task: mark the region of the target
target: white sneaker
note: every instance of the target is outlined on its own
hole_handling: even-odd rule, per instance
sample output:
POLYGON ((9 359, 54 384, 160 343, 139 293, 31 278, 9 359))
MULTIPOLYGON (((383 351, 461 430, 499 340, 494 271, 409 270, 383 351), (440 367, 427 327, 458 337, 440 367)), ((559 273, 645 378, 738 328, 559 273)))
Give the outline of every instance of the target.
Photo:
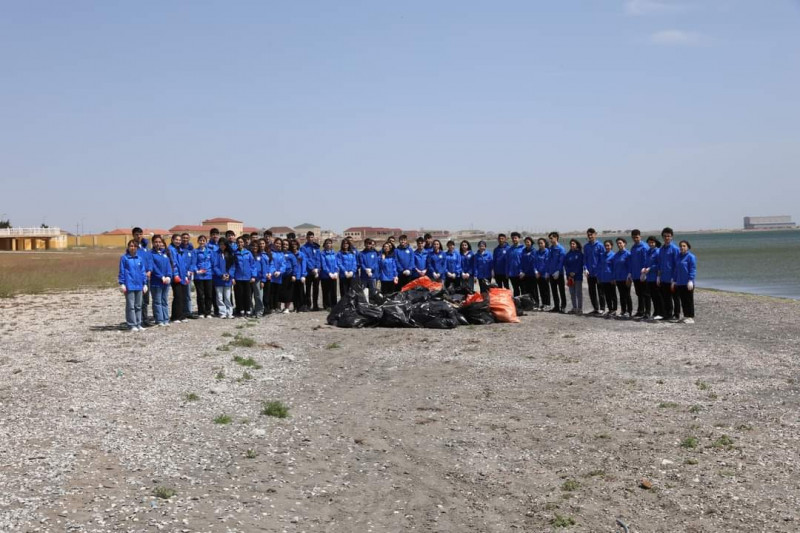
POLYGON ((652 319, 654 321, 658 321, 663 320, 663 317, 659 315, 655 315, 657 316, 653 316, 652 319))
POLYGON ((683 321, 684 324, 694 324, 695 322, 693 318, 685 318, 683 321))
POLYGON ((281 312, 284 314, 289 314, 290 312, 291 311, 287 308, 286 308, 281 312))
POLYGON ((145 330, 142 326, 138 326, 138 331, 145 331, 145 330))

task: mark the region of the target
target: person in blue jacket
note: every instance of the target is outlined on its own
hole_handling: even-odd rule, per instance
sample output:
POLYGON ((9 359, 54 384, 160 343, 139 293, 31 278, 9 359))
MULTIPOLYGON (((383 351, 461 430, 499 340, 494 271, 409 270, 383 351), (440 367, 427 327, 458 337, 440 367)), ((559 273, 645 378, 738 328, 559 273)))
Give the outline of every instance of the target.
POLYGON ((425 247, 425 239, 421 237, 416 238, 417 247, 414 251, 413 259, 414 263, 413 262, 412 278, 416 279, 427 275, 427 259, 429 252, 425 247))
POLYGON ((598 313, 598 316, 603 316, 612 317, 616 316, 617 306, 617 299, 615 287, 614 268, 614 261, 613 243, 610 239, 603 242, 605 250, 604 255, 598 275, 599 288, 604 292, 607 311, 598 313))
POLYGON ((478 250, 474 257, 475 269, 475 276, 478 280, 479 289, 480 293, 487 293, 493 276, 493 271, 494 261, 492 252, 487 249, 487 244, 485 240, 481 240, 478 244, 478 250))
POLYGON ((218 307, 220 311, 220 317, 223 319, 233 319, 234 309, 231 298, 232 286, 235 275, 236 260, 230 244, 228 240, 224 238, 218 241, 217 246, 217 251, 212 256, 212 280, 215 290, 218 307))
POLYGON ((189 277, 187 287, 185 292, 184 317, 192 319, 196 318, 192 312, 191 293, 191 288, 194 277, 194 272, 192 269, 194 262, 194 247, 191 242, 191 236, 185 232, 181 234, 181 248, 186 258, 189 277))
POLYGON ((437 282, 442 282, 446 277, 446 270, 445 253, 442 249, 441 242, 437 239, 433 241, 432 248, 428 254, 427 263, 427 272, 429 278, 437 282))
POLYGON ((340 245, 340 250, 336 256, 340 289, 340 294, 343 298, 353 286, 358 273, 358 261, 350 240, 344 238, 340 245))
POLYGON ((530 296, 533 302, 535 311, 540 307, 539 300, 539 294, 536 274, 535 261, 535 249, 533 245, 534 239, 530 236, 524 237, 524 246, 521 257, 520 264, 521 272, 520 276, 522 284, 522 294, 526 294, 530 296))
POLYGON ((336 283, 339 278, 339 271, 336 251, 333 248, 333 244, 332 240, 328 238, 323 243, 323 248, 320 255, 320 277, 321 279, 323 310, 328 311, 337 304, 337 292, 336 283))
POLYGON ((645 263, 640 274, 640 279, 644 281, 645 285, 645 305, 643 319, 648 319, 657 317, 663 319, 663 310, 660 289, 656 284, 658 273, 659 258, 661 243, 655 236, 649 236, 647 239, 648 248, 645 263))
POLYGON ((398 282, 399 288, 402 288, 414 278, 414 250, 409 246, 407 235, 403 234, 399 236, 399 244, 395 250, 395 258, 398 264, 399 273, 398 278, 398 282))
POLYGON ((168 251, 172 259, 174 266, 174 274, 171 287, 172 289, 173 297, 170 322, 175 323, 180 323, 187 320, 187 312, 185 308, 186 300, 185 292, 189 290, 189 285, 190 279, 189 275, 191 258, 181 245, 182 240, 180 234, 173 234, 168 251))
POLYGON ((460 285, 462 271, 461 262, 461 255, 455 248, 455 243, 453 240, 449 240, 446 245, 448 250, 445 253, 445 287, 453 287, 458 288, 460 285))
POLYGON ((599 278, 600 271, 605 267, 605 260, 606 254, 603 244, 597 240, 597 233, 595 229, 591 227, 587 229, 587 241, 583 247, 585 274, 591 303, 593 308, 591 315, 604 315, 606 307, 604 291, 598 288, 599 278))
POLYGON ((468 240, 462 240, 459 245, 461 260, 461 286, 466 289, 471 293, 474 291, 475 267, 475 255, 468 240))
POLYGON ((243 237, 239 236, 236 241, 237 248, 234 253, 235 263, 235 268, 233 286, 235 297, 235 306, 234 317, 246 317, 250 314, 251 294, 251 283, 256 280, 253 275, 254 264, 254 259, 251 252, 248 250, 243 237))
POLYGON ((271 277, 274 270, 272 258, 272 251, 269 243, 266 237, 258 239, 258 252, 262 259, 262 276, 258 286, 260 290, 262 305, 262 317, 272 313, 271 296, 271 277))
POLYGON ((151 257, 152 265, 152 273, 150 279, 150 292, 152 293, 153 309, 153 315, 157 325, 163 327, 169 326, 169 314, 168 310, 169 306, 169 294, 171 282, 175 272, 171 256, 167 253, 165 243, 162 236, 157 234, 153 236, 151 257))
POLYGON ((694 324, 695 311, 694 306, 694 287, 696 276, 697 261, 695 256, 691 251, 691 246, 689 242, 685 240, 680 240, 679 247, 680 252, 673 273, 673 284, 676 292, 680 298, 684 317, 681 322, 688 324, 694 324))
POLYGON ((559 313, 564 313, 566 308, 566 300, 565 281, 563 275, 564 260, 566 253, 562 245, 559 244, 559 236, 558 232, 552 232, 547 235, 550 242, 548 261, 547 264, 547 275, 549 278, 553 301, 553 307, 550 312, 559 313))
POLYGON ((584 265, 584 256, 582 251, 582 247, 579 241, 575 239, 570 239, 570 248, 565 257, 564 268, 567 278, 567 284, 569 289, 572 307, 570 313, 579 315, 583 313, 583 293, 582 288, 584 265))
POLYGON ((305 304, 305 296, 304 294, 308 271, 305 257, 300 251, 300 247, 299 242, 295 239, 291 239, 288 244, 289 248, 286 258, 292 269, 292 301, 294 312, 296 313, 308 311, 309 309, 305 304))
POLYGON ((137 255, 144 261, 147 279, 146 284, 148 287, 148 291, 143 291, 142 304, 142 323, 145 327, 151 325, 148 316, 148 309, 150 301, 150 292, 151 286, 150 279, 152 274, 153 264, 151 253, 148 249, 148 240, 143 237, 143 230, 139 227, 133 227, 132 232, 133 239, 137 244, 138 251, 137 255))
MULTIPOLYGON (((211 252, 212 253, 212 257, 217 253, 219 248, 220 232, 218 228, 212 228, 209 233, 209 239, 206 245, 211 252)), ((214 298, 212 299, 213 315, 215 317, 220 317, 219 309, 218 304, 216 297, 216 293, 214 293, 214 298)), ((213 280, 212 283, 213 286, 213 280)))
POLYGON ((498 241, 498 245, 493 252, 493 269, 495 281, 498 287, 509 289, 510 287, 508 275, 508 263, 510 251, 510 247, 507 242, 507 238, 505 234, 502 233, 497 236, 498 241))
POLYGON ((621 310, 620 319, 630 319, 632 315, 632 301, 630 292, 632 283, 631 260, 631 254, 626 248, 627 243, 626 239, 619 237, 616 241, 618 249, 614 256, 613 262, 614 278, 619 295, 619 303, 621 310))
POLYGON ((264 259, 261 252, 258 239, 251 238, 249 248, 250 252, 253 257, 252 272, 252 278, 255 280, 250 283, 250 292, 251 296, 250 303, 250 317, 258 318, 263 315, 264 306, 262 288, 263 290, 263 280, 267 270, 271 267, 264 259))
MULTIPOLYGON (((283 250, 284 240, 280 238, 275 238, 272 243, 272 264, 272 272, 270 278, 270 304, 274 312, 281 312, 281 303, 283 302, 284 282, 289 280, 286 277, 287 264, 285 254, 283 250)), ((288 305, 285 311, 288 312, 288 305)))
POLYGON ((319 311, 319 297, 321 274, 320 275, 321 263, 321 252, 319 244, 315 240, 315 233, 309 230, 306 235, 306 243, 300 248, 305 258, 307 272, 305 286, 305 306, 312 311, 319 311))
POLYGON ((520 242, 521 238, 520 233, 515 231, 510 234, 512 242, 507 261, 507 271, 513 292, 514 297, 522 295, 522 272, 521 261, 524 245, 520 242))
POLYGON ((648 246, 642 241, 641 232, 637 228, 631 231, 631 237, 634 243, 630 250, 631 258, 631 270, 635 292, 637 296, 637 309, 634 318, 639 319, 644 318, 645 312, 645 307, 648 299, 646 282, 641 280, 641 272, 647 263, 647 256, 648 246))
POLYGON ((550 305, 550 294, 549 277, 547 273, 547 267, 549 259, 550 251, 547 246, 547 241, 543 237, 537 240, 537 248, 534 254, 534 269, 537 285, 539 292, 539 311, 545 311, 549 309, 550 305))
POLYGON ((126 303, 126 324, 131 331, 143 331, 142 318, 142 298, 143 292, 147 292, 147 279, 145 267, 145 260, 137 254, 138 250, 138 243, 132 239, 128 242, 127 250, 120 258, 118 280, 120 292, 125 295, 126 303))
POLYGON ((379 277, 379 254, 374 247, 374 242, 370 237, 365 240, 365 247, 358 256, 361 281, 364 289, 368 289, 370 293, 376 291, 376 282, 379 277))
POLYGON ((669 227, 665 227, 662 231, 662 237, 664 241, 659 254, 659 273, 657 279, 657 284, 659 285, 662 299, 662 305, 664 314, 662 319, 676 321, 680 318, 680 300, 678 294, 671 290, 675 267, 680 251, 673 241, 674 231, 669 227))
POLYGON ((194 273, 194 284, 197 298, 198 318, 210 318, 213 311, 213 306, 214 292, 212 279, 213 275, 212 262, 213 251, 207 245, 207 238, 203 235, 198 236, 198 247, 194 250, 192 258, 193 262, 191 269, 194 273))
POLYGON ((379 259, 379 276, 381 283, 380 289, 382 294, 387 296, 393 294, 397 291, 397 287, 399 279, 398 273, 399 267, 395 256, 396 252, 394 245, 387 241, 383 246, 379 259))

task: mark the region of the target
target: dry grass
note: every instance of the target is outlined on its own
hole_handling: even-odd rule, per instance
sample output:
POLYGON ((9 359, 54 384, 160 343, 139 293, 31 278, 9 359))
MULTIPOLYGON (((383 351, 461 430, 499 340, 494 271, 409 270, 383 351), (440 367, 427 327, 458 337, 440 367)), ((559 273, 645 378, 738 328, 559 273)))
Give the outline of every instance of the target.
POLYGON ((78 250, 61 252, 54 251, 42 252, 0 252, 0 298, 26 293, 40 293, 52 290, 67 290, 85 287, 108 287, 116 285, 119 261, 123 250, 78 250))

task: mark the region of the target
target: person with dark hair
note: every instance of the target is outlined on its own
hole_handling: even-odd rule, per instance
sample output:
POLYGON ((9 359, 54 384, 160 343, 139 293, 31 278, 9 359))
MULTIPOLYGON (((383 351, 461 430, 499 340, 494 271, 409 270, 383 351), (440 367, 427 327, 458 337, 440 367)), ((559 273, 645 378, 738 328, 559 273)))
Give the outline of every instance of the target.
MULTIPOLYGON (((212 257, 217 253, 219 248, 220 232, 218 228, 215 227, 210 230, 209 235, 209 239, 207 245, 206 245, 212 255, 212 257)), ((212 298, 213 316, 218 317, 220 316, 217 298, 215 294, 213 298, 212 298)), ((212 286, 213 284, 213 278, 212 280, 212 286)))
POLYGON ((320 270, 321 252, 319 244, 315 240, 315 233, 309 230, 306 235, 306 243, 301 247, 300 251, 304 256, 306 261, 305 306, 310 310, 315 311, 319 311, 320 270))
POLYGON ((500 287, 508 289, 510 288, 508 273, 508 264, 510 251, 510 247, 507 242, 507 238, 505 234, 501 233, 497 236, 498 243, 493 252, 493 267, 494 277, 497 284, 500 287))
POLYGON ((142 324, 142 294, 148 291, 144 259, 138 255, 139 243, 132 238, 128 242, 126 252, 120 256, 118 280, 120 292, 126 297, 126 323, 130 331, 144 331, 142 324))
POLYGON ((641 281, 641 270, 646 266, 648 246, 642 242, 641 232, 637 228, 631 231, 631 236, 634 243, 630 250, 631 255, 630 260, 631 271, 635 292, 637 296, 637 311, 633 318, 638 319, 642 319, 645 314, 645 306, 648 298, 647 293, 646 281, 641 281))
POLYGON ((196 318, 192 312, 191 290, 192 282, 194 278, 194 271, 191 269, 194 262, 194 248, 191 242, 191 235, 185 232, 181 234, 181 248, 186 257, 189 279, 184 296, 185 297, 184 310, 184 317, 187 318, 192 319, 196 318))
POLYGON ((673 288, 680 298, 684 317, 681 321, 686 324, 694 324, 694 285, 696 277, 696 271, 697 263, 695 255, 691 252, 691 244, 686 240, 681 240, 679 244, 680 252, 676 262, 673 274, 673 288))
POLYGON ((292 302, 295 313, 308 311, 309 309, 305 304, 305 297, 304 292, 306 280, 307 272, 306 258, 300 251, 299 241, 293 239, 289 241, 289 252, 286 256, 288 261, 291 265, 292 271, 292 302))
MULTIPOLYGON (((281 240, 281 251, 283 255, 283 263, 284 267, 281 277, 280 301, 282 305, 281 312, 287 314, 291 312, 292 303, 294 299, 294 285, 296 281, 295 270, 295 261, 291 260, 293 255, 290 250, 290 245, 291 241, 287 238, 281 240)), ((275 256, 275 251, 272 255, 275 256)))
POLYGON ((619 295, 619 299, 621 311, 619 318, 624 319, 630 319, 632 311, 632 301, 630 292, 631 288, 632 276, 630 260, 630 253, 626 248, 627 243, 626 239, 620 237, 616 239, 618 250, 614 255, 613 263, 614 275, 614 279, 619 295))
POLYGON ((600 271, 604 268, 605 258, 606 255, 603 244, 597 240, 597 231, 593 228, 588 228, 587 233, 587 241, 583 248, 585 273, 591 303, 593 308, 592 315, 603 315, 606 307, 604 291, 598 289, 598 279, 600 271))
POLYGON ((237 237, 237 248, 234 253, 235 265, 233 288, 235 295, 235 306, 234 316, 244 318, 250 314, 252 282, 256 281, 253 275, 254 265, 254 259, 251 253, 246 246, 244 236, 237 237))
POLYGON ((427 259, 430 251, 425 249, 425 239, 422 237, 418 237, 416 241, 417 247, 413 254, 413 262, 412 278, 415 279, 427 275, 427 259))
MULTIPOLYGON (((425 245, 424 248, 428 254, 432 251, 433 247, 433 238, 431 234, 432 233, 425 233, 424 236, 424 241, 425 245)), ((427 261, 427 256, 426 259, 427 261)))
POLYGON ((508 276, 512 287, 514 296, 518 296, 522 294, 522 274, 521 261, 524 245, 520 242, 521 236, 519 232, 514 231, 511 234, 512 245, 510 247, 507 265, 508 276))
POLYGON ((174 267, 170 256, 166 251, 166 245, 161 235, 157 234, 152 237, 152 251, 151 256, 153 269, 150 281, 150 291, 152 292, 153 310, 153 315, 157 325, 163 327, 169 326, 169 292, 172 279, 175 274, 174 267))
POLYGON ((446 257, 440 241, 437 239, 433 241, 432 249, 428 255, 427 262, 427 267, 428 277, 438 282, 442 282, 446 276, 446 257))
POLYGON ((365 247, 358 256, 359 267, 361 274, 361 281, 364 289, 371 293, 377 290, 376 283, 379 276, 379 254, 374 247, 374 240, 368 237, 365 241, 365 247))
POLYGON ((398 265, 395 256, 395 246, 388 241, 382 245, 382 252, 379 258, 379 266, 381 286, 380 289, 382 294, 387 296, 393 294, 397 291, 397 284, 399 279, 398 274, 398 265))
POLYGON ((340 250, 336 255, 337 266, 338 270, 339 288, 341 297, 344 297, 353 286, 354 280, 358 272, 358 261, 354 252, 350 239, 343 239, 340 245, 340 250))
POLYGON ((282 297, 284 290, 283 285, 290 280, 286 277, 287 265, 283 245, 284 241, 280 237, 273 240, 271 252, 272 260, 271 262, 272 272, 269 278, 270 282, 270 307, 275 312, 281 312, 281 307, 282 297))
POLYGON ((399 273, 398 278, 398 284, 401 289, 404 286, 413 279, 414 263, 414 252, 408 244, 408 240, 407 235, 403 234, 399 236, 399 246, 396 248, 394 253, 398 266, 399 273))
POLYGON ((152 274, 153 264, 151 253, 148 249, 148 240, 143 237, 143 230, 139 227, 132 228, 132 236, 137 246, 137 256, 140 257, 144 264, 147 278, 145 283, 148 287, 148 291, 143 291, 142 298, 142 322, 143 326, 147 326, 151 325, 147 311, 150 301, 150 290, 151 286, 150 279, 152 274))
POLYGON ((252 272, 252 279, 250 291, 251 296, 249 317, 258 318, 262 315, 264 310, 263 293, 263 280, 265 275, 265 271, 270 268, 269 262, 262 257, 258 238, 251 238, 249 249, 253 257, 252 272))
POLYGON ((540 237, 537 241, 537 248, 534 252, 534 270, 536 278, 536 283, 539 293, 539 305, 538 310, 543 311, 548 310, 550 303, 550 294, 549 277, 547 274, 547 266, 549 259, 550 251, 547 246, 547 240, 540 237))
POLYGON ((271 279, 274 268, 271 249, 265 238, 258 238, 258 253, 262 261, 261 278, 258 284, 262 305, 262 317, 272 313, 271 294, 271 279))
POLYGON ((445 259, 445 287, 451 287, 456 288, 460 287, 462 270, 461 263, 461 254, 455 250, 455 243, 453 240, 449 240, 446 244, 445 259))
POLYGON ((566 253, 562 245, 558 244, 559 236, 558 232, 550 232, 548 236, 550 243, 547 267, 547 275, 549 278, 553 301, 553 308, 551 312, 557 312, 564 313, 566 308, 566 298, 565 283, 563 273, 564 260, 566 253))
POLYGON ((605 250, 602 266, 598 276, 599 287, 604 293, 608 311, 598 313, 598 316, 605 316, 608 318, 612 318, 616 316, 617 306, 617 299, 615 287, 614 268, 614 260, 613 243, 610 239, 603 242, 605 250))
POLYGON ((459 254, 461 258, 461 278, 460 282, 462 287, 468 290, 470 293, 474 291, 475 265, 475 255, 472 251, 471 244, 466 240, 461 240, 459 247, 459 254))
POLYGON ((212 301, 214 298, 212 258, 214 253, 207 245, 207 238, 203 235, 198 236, 198 246, 193 253, 193 263, 191 269, 194 273, 194 284, 197 298, 198 318, 210 318, 213 308, 212 301))
POLYGON ((580 242, 575 239, 570 239, 570 250, 566 253, 564 264, 567 277, 567 284, 569 289, 572 307, 570 313, 579 315, 583 313, 583 295, 582 286, 584 266, 584 258, 580 242))
POLYGON ((180 234, 172 234, 172 242, 167 251, 171 256, 175 274, 172 281, 172 290, 173 294, 171 323, 179 323, 187 319, 186 317, 185 304, 186 300, 185 293, 188 289, 189 285, 189 276, 190 258, 181 246, 182 241, 180 234))
POLYGON ((225 319, 229 319, 233 318, 234 309, 231 298, 231 290, 235 274, 236 261, 229 242, 227 239, 223 238, 218 241, 217 252, 213 255, 212 274, 212 281, 216 295, 217 305, 220 311, 220 318, 225 319))
POLYGON ((521 256, 520 267, 521 293, 529 295, 534 303, 534 310, 539 309, 539 302, 535 263, 535 249, 533 246, 534 238, 527 235, 524 239, 524 247, 521 256))
POLYGON ((328 238, 324 240, 322 250, 320 254, 320 273, 322 293, 323 310, 328 311, 337 304, 337 295, 336 282, 339 277, 337 254, 333 247, 332 239, 328 238))
POLYGON ((640 275, 640 279, 643 279, 645 284, 645 305, 643 319, 661 320, 663 316, 662 300, 661 298, 660 289, 657 285, 658 268, 661 243, 655 236, 649 236, 647 239, 648 248, 645 263, 640 275), (652 307, 652 316, 651 313, 651 305, 652 307))
POLYGON ((225 237, 232 252, 234 252, 237 250, 236 237, 235 231, 230 230, 225 231, 225 237))
POLYGON ((679 297, 677 293, 673 293, 671 289, 675 268, 680 252, 679 248, 674 244, 673 239, 674 231, 669 227, 665 227, 662 231, 662 237, 664 241, 659 254, 659 277, 656 279, 660 289, 665 320, 675 321, 679 320, 681 310, 679 297))
POLYGON ((488 291, 493 275, 493 264, 494 264, 492 252, 487 249, 487 244, 485 240, 481 240, 478 244, 478 250, 474 257, 475 269, 475 276, 478 280, 480 294, 488 291))

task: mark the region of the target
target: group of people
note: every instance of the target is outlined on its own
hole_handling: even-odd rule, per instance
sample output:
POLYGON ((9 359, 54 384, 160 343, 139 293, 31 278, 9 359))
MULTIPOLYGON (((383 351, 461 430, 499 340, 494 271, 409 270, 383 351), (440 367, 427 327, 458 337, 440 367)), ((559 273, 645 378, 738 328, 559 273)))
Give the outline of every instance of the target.
POLYGON ((696 273, 696 259, 687 240, 674 245, 672 228, 662 230, 663 244, 652 235, 643 242, 640 230, 631 231, 632 247, 628 251, 625 237, 599 243, 595 229, 589 227, 585 245, 571 238, 568 252, 559 242, 559 233, 551 232, 546 239, 511 233, 509 243, 505 234, 498 234, 498 244, 491 252, 483 240, 474 252, 469 241, 443 243, 429 234, 417 238, 413 249, 406 235, 391 237, 378 249, 373 239, 365 239, 363 250, 354 250, 351 239, 345 237, 336 251, 330 238, 318 245, 313 232, 308 232, 302 246, 294 234, 275 239, 270 231, 240 235, 228 230, 223 237, 217 229, 212 229, 208 237, 201 235, 193 247, 188 233, 171 235, 169 245, 162 235, 154 235, 150 244, 137 226, 120 261, 118 284, 126 299, 126 323, 129 329, 140 332, 145 325, 167 326, 194 318, 258 317, 275 312, 281 313, 328 310, 337 304, 337 297, 355 286, 389 295, 423 275, 446 286, 474 291, 476 280, 481 293, 487 291, 491 283, 512 290, 515 296, 529 295, 537 310, 565 314, 567 302, 565 287, 569 287, 572 314, 583 314, 583 280, 587 281, 593 316, 694 322, 693 292, 696 273), (195 288, 197 313, 192 313, 191 283, 195 288), (631 286, 637 295, 637 311, 633 312, 631 286), (152 321, 147 318, 152 299, 152 321), (171 309, 169 303, 170 288, 173 293, 171 309))

